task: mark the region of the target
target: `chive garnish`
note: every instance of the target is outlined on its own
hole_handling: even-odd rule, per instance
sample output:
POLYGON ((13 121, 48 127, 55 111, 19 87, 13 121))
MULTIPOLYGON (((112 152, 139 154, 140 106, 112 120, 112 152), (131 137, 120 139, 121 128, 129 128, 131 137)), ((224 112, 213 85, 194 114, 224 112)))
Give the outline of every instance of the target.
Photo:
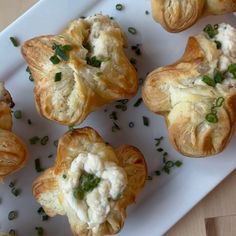
POLYGON ((16 110, 15 112, 14 110, 14 117, 17 119, 21 119, 22 117, 22 112, 20 110, 16 110))
POLYGON ((149 11, 147 9, 145 12, 146 15, 149 15, 149 11))
POLYGON ((142 102, 143 101, 142 98, 139 98, 134 104, 133 106, 136 107, 138 107, 142 102))
POLYGON ((163 148, 158 148, 157 151, 159 152, 163 152, 164 151, 163 148))
POLYGON ((43 170, 41 167, 40 159, 38 158, 36 159, 35 160, 35 170, 38 172, 42 172, 43 170))
POLYGON ((228 72, 232 74, 235 80, 236 78, 236 63, 234 63, 228 66, 228 72))
POLYGON ((26 70, 27 73, 28 71, 29 75, 29 80, 33 82, 34 80, 31 72, 29 67, 27 67, 26 70))
POLYGON ((175 163, 172 161, 168 161, 165 163, 166 167, 170 169, 170 168, 174 167, 175 163))
POLYGON ((213 26, 210 24, 206 25, 206 26, 203 30, 206 34, 207 32, 207 34, 210 38, 214 38, 218 33, 218 28, 219 26, 217 24, 213 26))
POLYGON ((10 37, 10 41, 11 41, 14 47, 18 47, 20 45, 18 40, 16 40, 18 39, 14 37, 10 37))
POLYGON ((44 136, 40 141, 41 145, 46 145, 49 140, 49 137, 48 136, 44 136))
POLYGON ((137 64, 136 63, 136 59, 134 58, 130 58, 130 63, 133 65, 137 64))
POLYGON ((39 236, 43 236, 44 231, 42 227, 35 227, 36 232, 37 230, 37 235, 39 236))
POLYGON ((137 31, 134 27, 128 27, 128 32, 134 35, 138 32, 137 31))
POLYGON ((33 144, 37 144, 40 140, 41 139, 37 136, 35 136, 29 139, 30 144, 35 145, 33 144))
POLYGON ((218 70, 215 72, 214 79, 215 83, 220 83, 221 84, 223 82, 224 78, 223 74, 219 71, 218 70))
POLYGON ((181 161, 177 160, 176 162, 175 160, 175 166, 178 167, 182 166, 183 163, 181 161))
POLYGON ((52 158, 53 156, 53 154, 50 154, 49 156, 48 154, 48 158, 52 158))
POLYGON ((28 118, 27 122, 30 126, 32 123, 33 122, 29 119, 28 118))
MULTIPOLYGON (((164 138, 162 135, 160 138, 156 138, 154 139, 156 142, 155 146, 159 146, 161 142, 164 138)), ((165 151, 165 153, 166 153, 166 152, 165 151)), ((164 155, 164 154, 163 153, 163 155, 164 155)))
POLYGON ((9 187, 12 188, 15 186, 14 182, 10 182, 9 187))
POLYGON ((55 147, 58 147, 58 140, 55 140, 53 143, 55 147))
POLYGON ((170 169, 165 165, 162 169, 165 173, 170 174, 170 169))
POLYGON ((86 58, 87 64, 92 66, 95 67, 100 68, 101 67, 101 63, 103 63, 99 60, 98 60, 96 56, 95 56, 91 57, 92 58, 88 57, 86 58))
POLYGON ((11 220, 12 220, 16 219, 18 214, 17 211, 10 211, 8 215, 8 219, 11 220))
POLYGON ((161 172, 158 170, 156 170, 155 173, 158 177, 159 176, 161 175, 161 172))
POLYGON ((61 81, 62 73, 60 72, 56 73, 55 76, 54 81, 56 82, 61 81))
POLYGON ((11 189, 11 193, 16 197, 20 195, 20 189, 18 189, 14 187, 11 189))
POLYGON ((67 177, 64 173, 62 177, 65 179, 67 178, 67 177))
POLYGON ((112 131, 112 132, 116 132, 116 131, 120 130, 120 128, 116 122, 113 122, 112 131))
POLYGON ((202 81, 206 83, 208 85, 212 87, 216 87, 214 86, 216 85, 214 80, 209 77, 208 75, 204 75, 202 79, 202 81))
POLYGON ((216 114, 212 113, 208 113, 205 117, 206 120, 210 123, 217 123, 218 122, 218 118, 216 114))
POLYGON ((217 97, 216 103, 216 107, 221 107, 223 104, 225 100, 223 97, 219 97, 218 99, 217 97))
POLYGON ((116 4, 116 10, 120 11, 123 10, 123 5, 121 4, 116 4))
POLYGON ((12 236, 16 236, 16 231, 13 229, 12 228, 9 232, 9 235, 12 236))
POLYGON ((74 125, 69 125, 68 128, 69 131, 73 131, 74 129, 74 125))
POLYGON ((145 126, 149 126, 149 118, 144 116, 143 117, 143 123, 145 126))
POLYGON ((42 207, 40 207, 37 211, 38 213, 41 217, 42 221, 45 221, 49 219, 49 216, 47 215, 42 207))
POLYGON ((57 44, 54 43, 52 47, 52 48, 55 52, 54 56, 60 57, 58 59, 60 58, 61 60, 68 61, 69 57, 68 55, 69 51, 73 50, 72 49, 72 46, 70 45, 64 45, 64 46, 57 44))
POLYGON ((60 63, 60 60, 57 55, 52 55, 54 56, 50 57, 50 61, 55 65, 60 63))
POLYGON ((118 120, 117 113, 114 111, 109 115, 110 119, 114 120, 118 120))
POLYGON ((134 123, 133 122, 129 122, 129 127, 132 128, 134 127, 134 123))
POLYGON ((220 41, 215 40, 214 42, 215 42, 217 49, 221 49, 222 45, 220 41))
POLYGON ((168 156, 168 154, 169 153, 165 152, 163 154, 164 158, 166 156, 168 156))

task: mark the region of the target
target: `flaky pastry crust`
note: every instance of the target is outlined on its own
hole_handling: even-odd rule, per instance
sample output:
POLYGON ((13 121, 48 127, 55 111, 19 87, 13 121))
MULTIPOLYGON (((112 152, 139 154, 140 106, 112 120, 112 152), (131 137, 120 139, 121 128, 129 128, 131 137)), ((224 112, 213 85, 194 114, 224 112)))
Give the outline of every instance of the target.
POLYGON ((179 32, 184 30, 196 23, 196 21, 202 17, 210 15, 216 15, 228 13, 236 11, 236 0, 152 0, 152 12, 153 18, 163 26, 167 31, 172 32, 179 32))
POLYGON ((33 186, 33 194, 37 200, 43 207, 46 213, 50 216, 55 216, 56 214, 67 215, 73 234, 77 236, 99 236, 118 233, 123 226, 126 215, 126 209, 129 204, 133 203, 144 186, 147 173, 146 164, 143 156, 137 148, 128 145, 124 145, 114 150, 110 145, 105 144, 103 140, 95 130, 89 127, 78 129, 67 132, 59 141, 56 161, 54 166, 45 171, 41 176, 34 181, 33 186), (118 199, 108 215, 105 222, 99 225, 97 230, 95 232, 88 227, 88 225, 80 220, 73 209, 68 206, 59 183, 59 179, 64 174, 66 174, 71 165, 72 161, 81 153, 88 153, 93 151, 100 152, 101 150, 93 150, 94 148, 101 147, 108 155, 110 151, 115 152, 117 164, 121 167, 123 167, 127 175, 128 183, 123 195, 118 199))
POLYGON ((10 107, 11 107, 13 103, 10 94, 4 87, 2 83, 0 85, 0 95, 1 93, 0 100, 0 181, 5 177, 10 174, 18 170, 24 166, 28 156, 26 147, 19 137, 15 135, 12 131, 12 120, 11 111, 10 107))
POLYGON ((136 71, 126 56, 123 49, 126 44, 126 38, 120 27, 112 20, 108 16, 98 15, 83 19, 79 19, 72 22, 61 34, 54 36, 43 36, 34 38, 24 43, 22 49, 22 53, 29 67, 35 82, 35 87, 34 91, 37 110, 46 118, 57 122, 64 125, 79 124, 94 110, 103 105, 113 101, 132 97, 136 94, 138 87, 137 75, 136 71), (54 55, 53 44, 62 45, 69 45, 73 48, 68 53, 69 57, 67 61, 63 60, 57 64, 53 64, 49 59, 54 55), (62 76, 60 81, 55 82, 55 74, 61 72, 62 76), (95 58, 101 62, 95 61, 96 66, 90 65, 95 58))
POLYGON ((150 110, 165 117, 166 122, 169 134, 169 138, 176 150, 186 156, 195 157, 204 157, 217 154, 224 150, 229 141, 234 130, 236 119, 236 91, 235 80, 232 79, 234 85, 225 79, 222 84, 218 84, 214 87, 209 86, 202 81, 203 76, 209 73, 209 71, 215 71, 218 63, 219 65, 219 59, 222 54, 221 50, 218 50, 214 41, 209 39, 204 33, 200 33, 198 36, 190 37, 184 54, 180 60, 173 64, 159 68, 149 74, 143 88, 142 94, 144 102, 150 110), (224 99, 224 102, 217 112, 218 122, 214 123, 210 123, 206 120, 206 116, 211 110, 218 98, 224 99))

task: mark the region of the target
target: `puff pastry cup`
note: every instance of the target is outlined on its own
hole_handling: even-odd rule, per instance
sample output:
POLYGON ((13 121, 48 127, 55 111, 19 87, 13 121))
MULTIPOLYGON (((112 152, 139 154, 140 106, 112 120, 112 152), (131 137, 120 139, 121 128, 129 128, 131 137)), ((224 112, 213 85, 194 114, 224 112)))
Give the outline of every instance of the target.
POLYGON ((60 35, 52 36, 43 36, 31 39, 23 44, 22 53, 29 67, 35 82, 35 87, 34 91, 37 110, 46 118, 57 122, 64 125, 69 125, 81 123, 87 116, 91 112, 103 105, 113 101, 132 97, 136 94, 138 87, 137 75, 136 71, 126 56, 123 49, 126 45, 126 37, 122 30, 115 21, 104 15, 97 15, 73 21, 60 35))
POLYGON ((163 26, 167 31, 172 32, 179 32, 184 30, 196 23, 198 19, 205 16, 212 15, 216 15, 228 13, 236 11, 236 0, 151 0, 152 8, 152 12, 153 18, 163 26))
POLYGON ((14 104, 11 97, 10 93, 5 89, 3 84, 4 83, 0 82, 0 181, 2 181, 4 177, 18 170, 24 166, 28 156, 26 147, 19 137, 15 135, 12 131, 12 123, 11 108, 14 104))
POLYGON ((208 25, 205 29, 205 31, 194 37, 190 37, 184 54, 181 59, 174 64, 159 68, 149 74, 145 83, 142 93, 143 99, 148 108, 152 111, 165 117, 170 139, 175 148, 184 155, 195 157, 202 157, 216 154, 220 152, 225 148, 231 137, 235 126, 236 116, 236 29, 227 24, 223 24, 212 26, 208 25), (209 37, 207 29, 213 30, 213 34, 209 37))
POLYGON ((126 209, 128 205, 134 202, 136 197, 144 186, 147 173, 144 157, 138 149, 132 146, 126 145, 121 146, 114 150, 110 145, 106 144, 96 131, 89 127, 80 129, 76 129, 68 132, 60 138, 58 148, 56 161, 54 166, 46 170, 41 176, 37 178, 33 184, 33 194, 49 216, 62 215, 67 215, 73 234, 77 236, 89 235, 94 236, 114 234, 122 229, 126 215, 126 209), (91 190, 87 192, 83 199, 75 195, 76 187, 80 186, 84 172, 92 178, 96 182, 98 177, 100 182, 91 190))

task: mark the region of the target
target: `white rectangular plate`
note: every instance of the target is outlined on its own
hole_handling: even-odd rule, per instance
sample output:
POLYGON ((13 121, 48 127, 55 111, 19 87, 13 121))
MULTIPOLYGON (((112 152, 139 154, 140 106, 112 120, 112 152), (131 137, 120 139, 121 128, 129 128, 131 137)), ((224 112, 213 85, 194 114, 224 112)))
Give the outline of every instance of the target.
MULTIPOLYGON (((22 137, 29 147, 30 153, 30 159, 25 168, 6 179, 0 186, 0 231, 8 231, 12 228, 17 230, 19 236, 36 235, 35 226, 42 226, 45 230, 45 235, 69 236, 71 234, 66 217, 57 216, 43 223, 37 213, 39 206, 33 197, 31 191, 31 183, 38 175, 34 169, 34 159, 40 157, 42 166, 46 168, 53 164, 56 152, 53 141, 59 138, 68 128, 57 125, 41 117, 35 110, 33 95, 33 83, 28 80, 28 76, 25 70, 26 66, 20 54, 20 48, 14 48, 9 40, 9 36, 16 36, 22 42, 32 37, 44 34, 54 34, 60 32, 71 20, 82 16, 86 16, 101 12, 113 16, 127 34, 130 46, 138 43, 142 44, 142 56, 137 56, 137 66, 140 78, 145 78, 146 73, 159 66, 171 63, 180 57, 183 52, 188 36, 199 33, 207 23, 215 23, 226 22, 236 26, 235 16, 231 14, 223 16, 211 17, 203 19, 190 29, 184 32, 176 34, 168 33, 155 23, 150 15, 144 14, 147 9, 150 13, 150 0, 133 1, 129 0, 69 0, 42 0, 0 34, 0 80, 6 81, 6 87, 11 93, 16 104, 14 110, 21 109, 24 117, 20 120, 14 120, 14 131, 22 137), (34 145, 29 145, 29 138, 35 135, 42 136, 46 135, 50 136, 50 141, 46 146, 34 145), (22 190, 21 195, 17 198, 11 194, 8 184, 16 179, 16 186, 22 190), (17 219, 13 221, 6 219, 10 210, 17 210, 19 214, 17 219), (130 25, 138 30, 136 35, 129 34, 127 30, 130 25), (122 3, 126 8, 118 12, 115 7, 116 3, 122 3), (28 126, 27 119, 31 119, 33 124, 28 126), (50 159, 46 158, 53 152, 54 157, 50 159)), ((171 146, 166 138, 161 145, 169 154, 170 159, 179 159, 184 162, 182 167, 174 169, 169 176, 163 173, 151 181, 147 181, 144 191, 135 204, 128 208, 128 216, 123 229, 119 235, 132 235, 141 236, 145 235, 156 236, 162 235, 172 226, 236 167, 235 149, 236 136, 234 136, 226 150, 215 158, 198 159, 185 158, 177 153, 171 146)), ((115 146, 125 143, 137 146, 143 153, 147 161, 149 173, 161 168, 162 162, 161 155, 156 151, 154 139, 161 136, 167 136, 164 120, 148 111, 143 105, 134 109, 133 104, 140 96, 140 90, 138 95, 129 101, 128 111, 118 113, 121 132, 111 133, 112 122, 109 118, 109 114, 114 110, 114 104, 108 105, 106 114, 103 108, 90 115, 80 127, 89 125, 93 127, 109 142, 115 146), (150 127, 144 127, 142 119, 143 114, 150 118, 150 127), (130 121, 134 121, 135 127, 131 129, 127 126, 130 121)), ((126 51, 129 57, 136 57, 130 49, 126 51)))

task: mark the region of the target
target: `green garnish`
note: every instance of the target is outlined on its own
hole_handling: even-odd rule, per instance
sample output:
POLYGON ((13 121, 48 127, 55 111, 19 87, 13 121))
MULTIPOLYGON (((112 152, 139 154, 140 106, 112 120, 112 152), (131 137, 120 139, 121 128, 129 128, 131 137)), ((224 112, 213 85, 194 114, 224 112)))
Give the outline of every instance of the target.
POLYGON ((134 104, 134 105, 132 106, 137 107, 142 103, 143 99, 141 98, 139 98, 134 104))
POLYGON ((117 115, 118 114, 114 111, 109 115, 110 119, 114 120, 118 120, 117 115))
POLYGON ((170 168, 174 167, 175 163, 172 161, 167 161, 165 164, 166 167, 170 169, 170 168))
POLYGON ((113 132, 119 131, 120 129, 120 128, 117 123, 113 122, 112 131, 113 132))
POLYGON ((215 85, 215 81, 208 76, 206 75, 204 75, 202 79, 202 81, 206 83, 208 85, 212 87, 215 87, 216 83, 215 85))
POLYGON ((155 173, 158 177, 159 176, 161 175, 161 172, 158 170, 156 170, 155 173))
POLYGON ((29 119, 28 118, 27 122, 30 126, 32 123, 33 122, 29 119))
POLYGON ((50 61, 55 65, 55 64, 59 64, 60 62, 60 60, 57 55, 52 55, 54 56, 50 57, 50 61))
POLYGON ((27 73, 28 71, 29 75, 29 80, 33 82, 34 80, 31 72, 29 67, 27 67, 26 70, 27 73))
POLYGON ((95 56, 91 57, 92 58, 88 57, 86 58, 88 66, 89 65, 90 65, 94 67, 100 68, 101 67, 101 63, 103 63, 99 60, 98 60, 96 56, 95 56))
MULTIPOLYGON (((156 138, 154 139, 156 142, 155 146, 159 146, 161 142, 164 138, 162 135, 160 138, 156 138)), ((166 152, 165 151, 165 153, 166 153, 166 152)))
POLYGON ((178 167, 182 166, 183 163, 181 161, 177 160, 176 162, 175 160, 175 166, 178 167))
POLYGON ((62 177, 65 179, 67 178, 67 177, 64 173, 62 177))
POLYGON ((83 47, 89 51, 91 50, 91 46, 89 42, 87 42, 83 44, 83 47))
POLYGON ((162 171, 166 172, 164 173, 170 174, 170 169, 165 165, 162 169, 162 171))
POLYGON ((136 63, 136 59, 134 58, 130 58, 130 63, 133 65, 137 64, 136 63))
POLYGON ((217 98, 215 107, 216 106, 217 107, 221 107, 223 104, 225 100, 223 97, 218 97, 220 98, 217 98))
POLYGON ((159 152, 163 152, 164 151, 163 148, 158 148, 157 151, 159 152))
POLYGON ((22 117, 22 112, 20 110, 16 110, 15 112, 14 110, 14 117, 17 119, 21 119, 22 117))
POLYGON ((38 213, 41 217, 42 221, 45 221, 49 219, 49 216, 47 215, 42 207, 40 207, 37 211, 38 213))
POLYGON ((30 144, 35 145, 33 144, 37 144, 40 140, 41 139, 37 136, 35 136, 29 139, 30 144))
POLYGON ((11 189, 11 193, 16 197, 20 195, 20 189, 18 189, 14 187, 11 189))
POLYGON ((146 15, 149 15, 149 11, 147 9, 145 12, 146 15))
POLYGON ((73 131, 74 129, 74 125, 69 125, 68 128, 69 131, 73 131))
POLYGON ((62 73, 60 72, 56 73, 55 76, 54 81, 56 82, 61 81, 62 73))
POLYGON ((138 32, 137 31, 134 27, 128 27, 128 32, 134 35, 138 32))
POLYGON ((16 236, 16 231, 13 229, 12 228, 9 232, 9 235, 12 236, 16 236))
POLYGON ((165 152, 163 154, 164 157, 168 156, 168 154, 169 153, 165 152))
POLYGON ((48 154, 48 158, 52 158, 53 156, 53 154, 50 154, 49 156, 48 154))
POLYGON ((143 123, 145 126, 149 126, 149 118, 144 116, 143 117, 143 123))
POLYGON ((35 160, 35 170, 38 172, 42 172, 43 170, 41 167, 40 159, 38 158, 36 159, 35 160))
POLYGON ((207 33, 210 38, 214 38, 218 33, 218 26, 219 28, 218 24, 217 24, 213 26, 211 24, 207 24, 209 25, 205 25, 207 26, 202 30, 207 33))
POLYGON ((218 122, 218 118, 216 114, 212 113, 208 113, 205 117, 206 120, 210 123, 217 123, 218 122))
POLYGON ((123 5, 121 4, 116 4, 116 10, 120 11, 123 10, 123 5))
POLYGON ((64 46, 57 44, 54 43, 52 47, 52 48, 55 52, 54 56, 60 57, 57 59, 60 59, 64 61, 68 61, 69 58, 68 53, 72 50, 72 46, 70 45, 64 45, 64 46))
POLYGON ((11 220, 12 220, 16 219, 18 214, 17 211, 10 211, 8 215, 8 219, 11 220))
POLYGON ((217 70, 215 74, 214 79, 215 83, 220 83, 221 84, 223 82, 224 78, 223 74, 219 71, 217 70))
POLYGON ((215 40, 214 42, 215 42, 217 49, 221 49, 222 45, 220 41, 215 40))
POLYGON ((134 123, 133 122, 129 122, 129 127, 132 128, 134 127, 134 123))
POLYGON ((58 147, 58 140, 55 140, 53 143, 55 147, 58 147))
POLYGON ((9 187, 12 188, 15 186, 14 182, 10 182, 9 187))
POLYGON ((18 40, 16 40, 18 39, 14 37, 10 37, 10 41, 11 41, 14 47, 18 47, 20 45, 18 40))
POLYGON ((101 179, 94 175, 89 173, 85 172, 80 176, 79 180, 79 184, 78 187, 74 189, 73 194, 76 199, 83 200, 85 196, 88 192, 90 192, 97 187, 101 180, 101 179))
POLYGON ((228 66, 228 72, 232 74, 235 80, 236 78, 236 63, 234 63, 228 66))
POLYGON ((36 232, 37 230, 37 235, 39 236, 43 236, 44 231, 42 227, 35 227, 36 232))
POLYGON ((40 141, 41 145, 46 145, 49 140, 49 137, 48 136, 44 136, 40 141))

